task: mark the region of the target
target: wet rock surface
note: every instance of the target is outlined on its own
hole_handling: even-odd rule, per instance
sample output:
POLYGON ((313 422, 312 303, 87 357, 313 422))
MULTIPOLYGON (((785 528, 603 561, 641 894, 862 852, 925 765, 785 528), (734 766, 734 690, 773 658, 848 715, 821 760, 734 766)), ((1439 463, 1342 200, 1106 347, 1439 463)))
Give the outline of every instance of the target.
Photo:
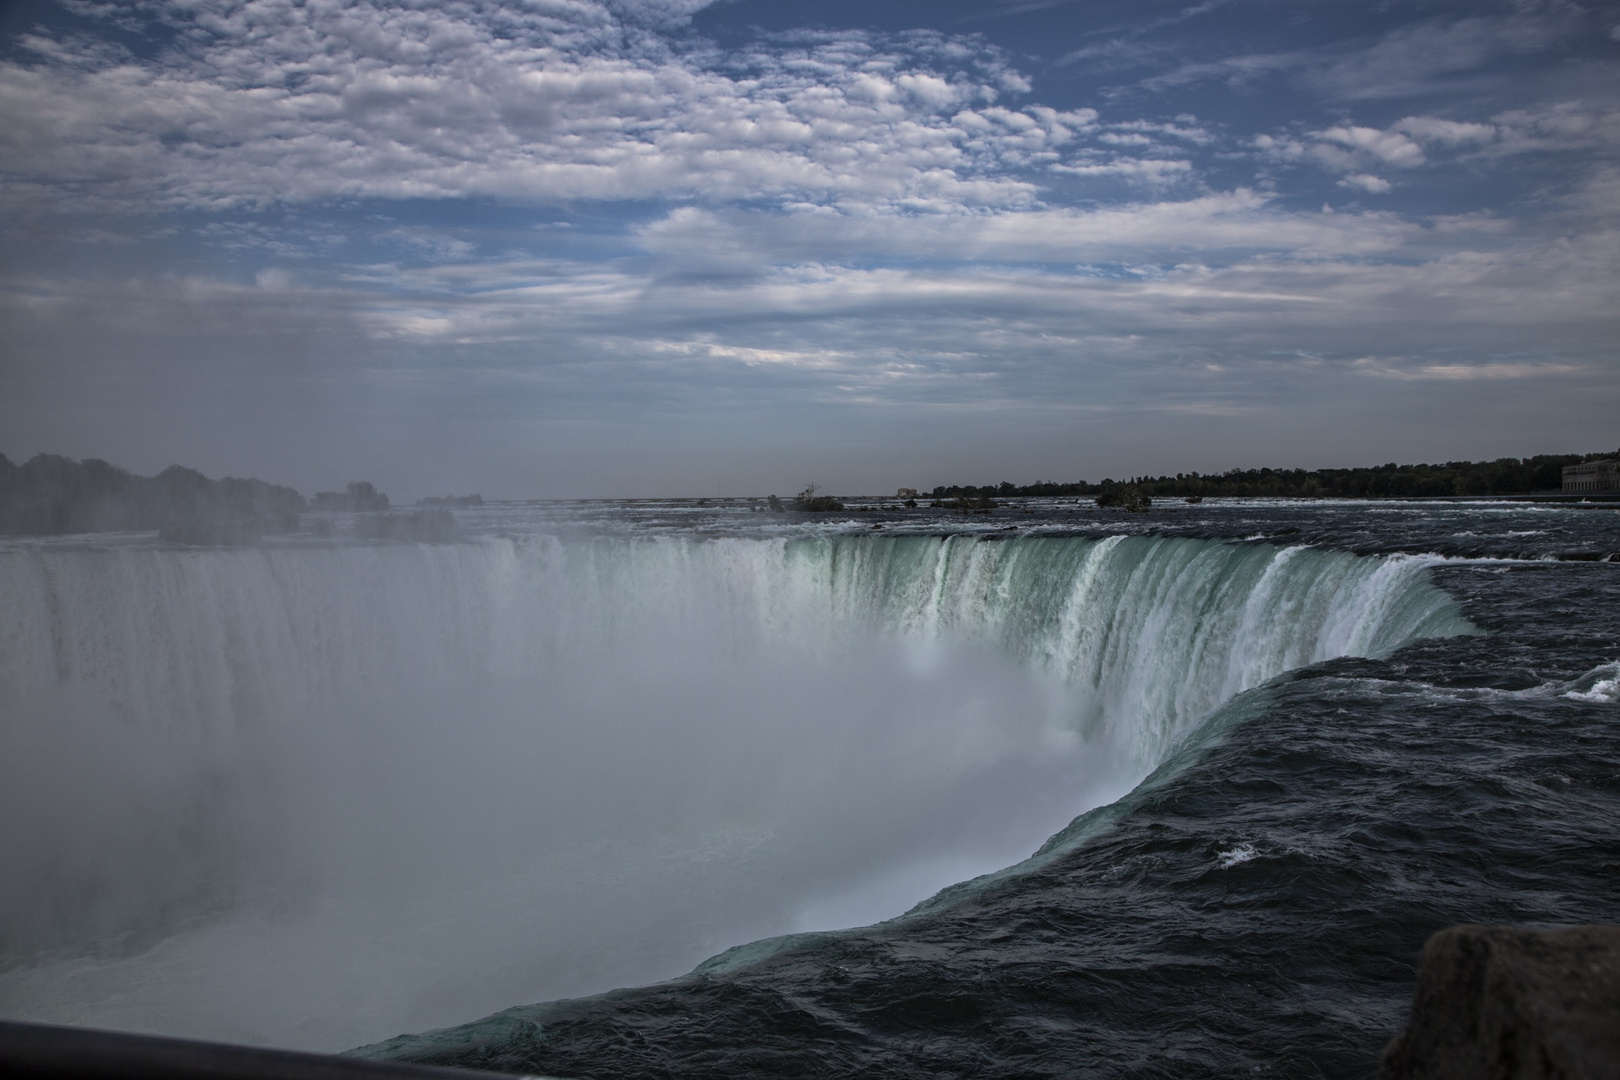
POLYGON ((1620 926, 1588 926, 1549 931, 1480 926, 1457 926, 1435 933, 1422 949, 1410 1025, 1385 1049, 1379 1060, 1379 1080, 1510 1080, 1552 1078, 1563 1080, 1607 1080, 1620 1077, 1620 926))

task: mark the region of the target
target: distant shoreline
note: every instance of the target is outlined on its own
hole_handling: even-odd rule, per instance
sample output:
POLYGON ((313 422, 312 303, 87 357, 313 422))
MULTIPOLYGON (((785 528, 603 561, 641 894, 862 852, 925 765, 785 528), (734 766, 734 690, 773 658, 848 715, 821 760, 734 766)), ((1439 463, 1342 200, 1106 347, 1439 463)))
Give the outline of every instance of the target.
MULTIPOLYGON (((902 489, 897 494, 825 497, 826 506, 786 505, 788 511, 821 512, 843 510, 837 499, 901 504, 914 493, 916 509, 992 508, 998 500, 1031 498, 1064 499, 1146 508, 1151 502, 1212 498, 1351 499, 1510 502, 1601 505, 1620 504, 1620 493, 1561 491, 1563 467, 1620 456, 1613 454, 1564 454, 1470 462, 1335 469, 1235 469, 1217 474, 1184 473, 1117 480, 936 486, 930 491, 902 489)), ((19 467, 0 454, 0 535, 50 535, 154 529, 181 543, 242 544, 263 535, 296 531, 311 503, 293 489, 252 479, 212 480, 191 469, 174 466, 155 477, 141 477, 97 459, 79 461, 42 453, 19 467)), ((322 492, 313 497, 314 509, 386 510, 389 500, 366 483, 353 483, 347 493, 322 492)), ((513 503, 666 501, 704 505, 767 502, 770 494, 746 496, 694 496, 487 500, 513 503)), ((422 506, 472 509, 486 501, 477 496, 422 499, 422 506)), ((450 526, 438 521, 435 536, 450 535, 450 526)))

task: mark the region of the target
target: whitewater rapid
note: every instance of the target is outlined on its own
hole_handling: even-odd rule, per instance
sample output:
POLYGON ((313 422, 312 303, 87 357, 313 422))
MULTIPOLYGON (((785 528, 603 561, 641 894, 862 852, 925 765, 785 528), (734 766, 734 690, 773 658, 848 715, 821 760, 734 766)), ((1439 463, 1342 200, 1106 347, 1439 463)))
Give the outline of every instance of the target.
POLYGON ((0 947, 0 1015, 326 1049, 466 1020, 508 1005, 670 977, 723 948, 766 935, 891 917, 948 883, 1017 862, 1077 814, 1126 793, 1225 701, 1288 670, 1341 655, 1382 656, 1415 639, 1472 630, 1420 558, 1164 537, 1042 537, 560 538, 541 534, 440 544, 307 544, 228 550, 18 543, 0 552, 0 947))

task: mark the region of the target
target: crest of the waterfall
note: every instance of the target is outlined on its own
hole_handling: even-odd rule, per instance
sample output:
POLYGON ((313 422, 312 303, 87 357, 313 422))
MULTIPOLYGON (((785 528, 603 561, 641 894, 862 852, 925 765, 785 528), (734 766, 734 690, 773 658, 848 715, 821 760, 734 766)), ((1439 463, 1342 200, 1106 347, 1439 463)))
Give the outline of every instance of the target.
POLYGON ((938 886, 1021 859, 1075 815, 1124 792, 1221 701, 1286 670, 1339 654, 1381 655, 1414 638, 1469 629, 1418 559, 1165 538, 852 537, 700 540, 667 535, 644 539, 489 538, 449 545, 365 544, 220 550, 15 548, 0 553, 0 910, 0 1013, 331 1049, 473 1017, 505 1005, 670 976, 728 945, 817 923, 894 915, 938 886))
POLYGON ((1471 631, 1452 599, 1429 583, 1430 558, 1365 558, 1339 551, 1169 538, 1115 536, 1093 541, 1062 537, 1018 537, 998 542, 960 536, 873 539, 840 537, 800 542, 788 559, 822 569, 830 605, 844 620, 874 622, 898 636, 984 640, 1063 682, 1076 697, 1067 724, 1084 734, 1102 731, 1149 769, 1186 730, 1234 695, 1294 668, 1342 655, 1381 656, 1416 638, 1471 631))

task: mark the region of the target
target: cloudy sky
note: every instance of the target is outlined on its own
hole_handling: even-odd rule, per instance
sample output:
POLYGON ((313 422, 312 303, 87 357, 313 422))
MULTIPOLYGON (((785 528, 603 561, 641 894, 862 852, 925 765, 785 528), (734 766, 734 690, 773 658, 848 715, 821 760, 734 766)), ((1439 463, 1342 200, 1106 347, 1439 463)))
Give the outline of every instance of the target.
POLYGON ((10 0, 0 13, 0 453, 98 456, 146 473, 174 463, 322 489, 364 475, 400 497, 458 491, 514 496, 785 494, 813 480, 836 492, 1266 465, 1328 466, 1613 449, 1620 433, 1620 10, 1575 0, 821 0, 10 0))

